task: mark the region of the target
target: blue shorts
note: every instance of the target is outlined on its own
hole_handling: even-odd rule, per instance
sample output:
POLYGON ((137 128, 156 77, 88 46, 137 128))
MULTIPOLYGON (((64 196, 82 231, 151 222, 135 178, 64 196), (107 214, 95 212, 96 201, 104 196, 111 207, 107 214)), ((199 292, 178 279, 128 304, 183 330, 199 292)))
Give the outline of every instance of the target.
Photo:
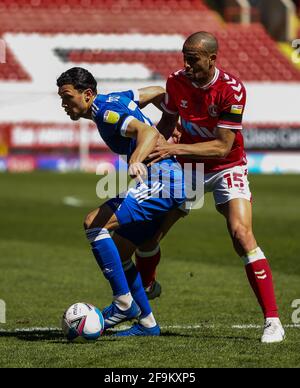
MULTIPOLYGON (((153 221, 139 222, 123 226, 116 230, 115 232, 122 237, 128 240, 138 247, 147 241, 152 239, 160 228, 165 218, 166 217, 155 218, 153 221)), ((114 205, 112 202, 108 204, 111 206, 112 210, 116 210, 117 201, 120 204, 125 200, 121 198, 114 199, 114 205)))
POLYGON ((121 226, 139 222, 153 221, 154 219, 163 217, 172 209, 180 207, 186 200, 184 185, 184 176, 182 168, 174 157, 155 164, 148 171, 148 177, 143 184, 139 184, 124 194, 116 198, 110 200, 105 203, 112 208, 121 226), (124 199, 121 201, 118 199, 124 199))

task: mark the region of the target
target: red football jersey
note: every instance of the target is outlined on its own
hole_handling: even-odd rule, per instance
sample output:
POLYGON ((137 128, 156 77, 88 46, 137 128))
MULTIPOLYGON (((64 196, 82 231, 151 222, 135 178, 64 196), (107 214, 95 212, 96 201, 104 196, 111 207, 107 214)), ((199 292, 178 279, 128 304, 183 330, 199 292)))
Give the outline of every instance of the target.
MULTIPOLYGON (((226 158, 218 159, 197 159, 197 162, 205 163, 205 173, 209 173, 233 167, 239 165, 245 165, 247 162, 244 146, 243 136, 241 132, 242 126, 242 118, 246 102, 246 91, 244 86, 241 81, 229 74, 216 68, 215 76, 211 82, 203 87, 199 87, 185 76, 185 70, 183 69, 170 75, 167 81, 165 100, 161 107, 167 112, 171 114, 179 114, 180 116, 182 131, 182 137, 180 142, 186 144, 191 144, 213 140, 216 138, 215 133, 217 127, 227 128, 233 130, 236 134, 234 143, 231 151, 226 158)), ((181 162, 186 162, 191 163, 192 159, 178 158, 181 162)))

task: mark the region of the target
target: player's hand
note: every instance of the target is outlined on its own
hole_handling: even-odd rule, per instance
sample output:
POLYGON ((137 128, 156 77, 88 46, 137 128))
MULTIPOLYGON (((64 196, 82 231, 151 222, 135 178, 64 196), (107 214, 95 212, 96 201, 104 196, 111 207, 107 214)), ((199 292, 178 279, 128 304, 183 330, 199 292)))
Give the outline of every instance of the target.
POLYGON ((180 140, 182 136, 182 132, 177 128, 176 127, 173 133, 171 138, 172 138, 174 144, 179 144, 180 142, 180 140))
POLYGON ((159 147, 157 146, 162 146, 166 144, 168 144, 168 142, 162 134, 159 134, 159 139, 158 137, 157 145, 155 146, 159 147))
POLYGON ((132 162, 134 163, 130 163, 129 166, 128 170, 129 174, 132 179, 136 179, 140 182, 139 183, 143 184, 145 179, 147 179, 148 173, 147 167, 145 164, 138 162, 132 162))
POLYGON ((170 157, 176 155, 176 152, 177 144, 174 144, 166 143, 162 145, 158 145, 155 149, 149 156, 149 158, 153 159, 148 165, 148 167, 162 160, 170 157))

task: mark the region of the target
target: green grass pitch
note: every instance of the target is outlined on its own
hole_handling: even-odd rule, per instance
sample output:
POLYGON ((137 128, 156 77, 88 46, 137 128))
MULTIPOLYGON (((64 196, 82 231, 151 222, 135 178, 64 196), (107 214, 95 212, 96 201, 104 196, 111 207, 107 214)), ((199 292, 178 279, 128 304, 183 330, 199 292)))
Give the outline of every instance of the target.
POLYGON ((0 175, 0 298, 6 302, 7 324, 0 324, 0 367, 300 367, 300 328, 293 327, 291 301, 300 298, 299 222, 300 218, 300 182, 298 176, 251 176, 251 186, 254 196, 254 230, 260 245, 270 260, 273 271, 277 296, 283 322, 287 327, 287 338, 284 343, 272 345, 262 345, 259 341, 263 329, 255 327, 263 324, 262 315, 246 279, 242 263, 233 251, 223 218, 215 210, 211 196, 207 196, 204 209, 192 212, 190 216, 176 225, 162 245, 163 257, 159 270, 158 278, 163 287, 162 297, 152 303, 154 313, 162 328, 162 336, 158 338, 141 338, 119 339, 104 337, 92 344, 68 344, 58 330, 38 332, 31 328, 59 328, 62 314, 67 307, 77 301, 91 302, 101 308, 111 302, 109 289, 95 262, 85 238, 82 227, 84 216, 99 204, 95 190, 99 176, 76 174, 35 173, 31 174, 0 175), (67 206, 62 199, 72 196, 82 200, 82 205, 78 207, 67 206), (239 325, 256 325, 251 328, 247 326, 233 327, 239 325), (30 331, 15 331, 26 328, 30 331))

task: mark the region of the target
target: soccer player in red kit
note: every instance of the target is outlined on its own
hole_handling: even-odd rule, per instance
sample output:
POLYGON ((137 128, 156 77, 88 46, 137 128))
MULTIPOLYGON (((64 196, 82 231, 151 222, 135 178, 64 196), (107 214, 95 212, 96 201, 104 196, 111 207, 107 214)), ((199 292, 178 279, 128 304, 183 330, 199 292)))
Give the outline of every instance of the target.
MULTIPOLYGON (((279 318, 274 290, 271 270, 265 255, 257 243, 252 230, 252 214, 251 193, 249 188, 247 162, 242 133, 242 118, 246 102, 246 90, 241 81, 232 75, 216 67, 218 48, 218 41, 212 34, 205 32, 197 32, 186 39, 183 47, 184 69, 171 74, 167 82, 165 98, 162 107, 164 112, 157 128, 168 138, 172 134, 180 116, 181 133, 179 143, 158 146, 153 156, 157 160, 174 155, 183 163, 187 162, 204 163, 205 175, 205 192, 213 192, 217 210, 225 217, 235 251, 242 258, 250 284, 264 313, 265 325, 262 342, 266 343, 281 342, 284 338, 285 334, 279 318)), ((157 286, 155 279, 155 269, 161 256, 157 242, 151 241, 136 252, 137 263, 146 287, 157 286)), ((173 214, 167 229, 183 215, 177 209, 177 216, 173 214)))

